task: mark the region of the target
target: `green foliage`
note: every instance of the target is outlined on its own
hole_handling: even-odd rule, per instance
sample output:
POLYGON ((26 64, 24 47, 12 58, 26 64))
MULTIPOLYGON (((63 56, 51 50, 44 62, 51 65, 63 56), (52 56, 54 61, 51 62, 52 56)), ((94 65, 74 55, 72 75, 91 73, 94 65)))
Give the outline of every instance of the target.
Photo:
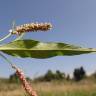
POLYGON ((53 43, 55 42, 44 43, 39 41, 31 40, 16 40, 18 41, 14 41, 4 45, 0 46, 0 51, 1 51, 7 54, 18 57, 18 56, 21 57, 26 57, 39 58, 43 58, 41 59, 46 58, 57 56, 61 56, 68 55, 66 56, 77 55, 84 54, 94 52, 96 52, 96 49, 90 48, 83 48, 68 44, 62 43, 53 43))
POLYGON ((55 79, 60 80, 65 79, 65 74, 60 72, 58 69, 55 74, 55 79))
POLYGON ((49 82, 53 80, 61 80, 65 79, 65 74, 60 72, 58 69, 54 74, 51 70, 47 70, 49 71, 43 76, 41 76, 35 79, 36 82, 36 80, 39 81, 49 81, 49 82))
POLYGON ((15 72, 14 74, 10 75, 9 80, 10 83, 20 83, 20 81, 17 75, 16 74, 15 72))
POLYGON ((86 73, 83 67, 78 68, 74 69, 73 76, 74 74, 74 79, 77 81, 79 81, 83 79, 85 77, 86 73))
MULTIPOLYGON (((10 75, 9 79, 9 83, 20 83, 20 80, 16 74, 15 72, 14 74, 10 75)), ((26 77, 27 82, 28 81, 30 81, 32 80, 28 77, 26 77)))
POLYGON ((52 92, 41 92, 40 91, 39 96, 96 96, 96 91, 92 91, 91 89, 91 92, 81 91, 76 91, 76 90, 72 92, 62 92, 64 91, 60 92, 56 92, 58 91, 52 92))
POLYGON ((56 78, 55 77, 55 76, 51 70, 48 70, 48 71, 45 75, 44 77, 45 81, 50 81, 56 78))

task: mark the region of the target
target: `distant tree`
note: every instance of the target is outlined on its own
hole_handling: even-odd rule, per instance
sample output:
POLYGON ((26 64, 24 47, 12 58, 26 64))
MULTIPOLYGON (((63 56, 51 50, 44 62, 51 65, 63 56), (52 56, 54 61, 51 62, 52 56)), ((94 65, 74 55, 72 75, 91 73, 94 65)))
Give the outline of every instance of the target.
POLYGON ((55 74, 55 79, 60 80, 65 78, 65 74, 60 72, 58 69, 55 74))
POLYGON ((80 67, 80 73, 81 79, 85 77, 86 73, 83 67, 80 67))
MULTIPOLYGON (((12 73, 14 74, 10 75, 9 80, 10 83, 20 83, 20 81, 16 74, 17 73, 12 73)), ((26 77, 27 82, 28 81, 30 81, 32 80, 28 77, 26 77)))
POLYGON ((48 70, 48 71, 45 75, 44 77, 45 81, 50 81, 56 78, 55 77, 55 76, 51 70, 48 70))
POLYGON ((77 81, 81 80, 80 79, 80 70, 78 69, 74 69, 74 74, 73 72, 74 76, 74 79, 77 81))
POLYGON ((66 80, 69 81, 70 79, 70 75, 69 74, 66 76, 66 80))
POLYGON ((15 72, 14 74, 10 75, 9 80, 10 83, 20 83, 20 81, 17 76, 15 72))
POLYGON ((73 76, 74 74, 74 79, 77 81, 79 81, 85 77, 86 73, 83 67, 79 67, 81 68, 74 69, 73 76))
POLYGON ((33 79, 36 81, 49 81, 49 82, 53 80, 61 80, 65 79, 65 74, 59 71, 60 70, 55 70, 57 71, 53 73, 51 70, 48 70, 46 74, 44 76, 40 76, 40 77, 33 79))

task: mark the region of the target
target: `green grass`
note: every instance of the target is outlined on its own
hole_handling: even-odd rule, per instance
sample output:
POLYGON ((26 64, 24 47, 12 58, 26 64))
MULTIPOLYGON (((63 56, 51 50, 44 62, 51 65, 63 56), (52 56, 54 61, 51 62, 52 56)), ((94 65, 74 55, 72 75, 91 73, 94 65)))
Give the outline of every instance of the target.
POLYGON ((76 91, 78 92, 52 92, 54 93, 50 92, 41 92, 40 91, 39 96, 96 96, 96 92, 95 91, 93 92, 88 92, 80 91, 82 92, 76 91))

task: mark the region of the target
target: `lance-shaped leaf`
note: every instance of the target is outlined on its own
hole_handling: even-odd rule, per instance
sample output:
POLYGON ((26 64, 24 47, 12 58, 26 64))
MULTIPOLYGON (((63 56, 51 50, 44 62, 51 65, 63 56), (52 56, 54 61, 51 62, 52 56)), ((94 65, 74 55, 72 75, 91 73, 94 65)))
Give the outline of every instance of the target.
POLYGON ((14 56, 25 57, 40 58, 47 58, 57 56, 63 56, 68 55, 66 56, 77 55, 84 54, 94 52, 96 52, 96 49, 92 48, 86 48, 78 47, 73 45, 62 43, 49 42, 47 43, 42 42, 33 40, 16 40, 18 41, 14 41, 4 45, 0 46, 0 51, 1 51, 7 54, 14 56))

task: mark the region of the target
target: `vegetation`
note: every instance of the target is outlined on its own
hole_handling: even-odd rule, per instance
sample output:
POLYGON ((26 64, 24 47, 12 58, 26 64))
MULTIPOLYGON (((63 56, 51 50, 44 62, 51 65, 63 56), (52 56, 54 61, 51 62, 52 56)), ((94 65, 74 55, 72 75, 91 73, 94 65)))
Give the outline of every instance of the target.
MULTIPOLYGON (((39 96, 96 96, 96 79, 94 76, 93 78, 93 74, 89 76, 86 76, 86 78, 84 78, 81 80, 77 82, 76 81, 71 79, 69 80, 64 79, 61 83, 61 80, 55 80, 48 82, 44 82, 46 81, 40 82, 41 81, 37 82, 33 81, 30 82, 35 90, 36 90, 39 96)), ((0 79, 0 96, 25 96, 25 91, 21 88, 20 83, 15 83, 9 82, 9 79, 0 79)))
POLYGON ((76 68, 73 73, 74 77, 75 80, 78 81, 84 78, 86 74, 86 73, 83 67, 79 67, 81 68, 76 68))
POLYGON ((37 78, 35 78, 35 81, 50 81, 48 82, 55 80, 63 80, 65 78, 65 74, 61 72, 58 70, 54 73, 50 70, 48 70, 48 72, 43 76, 41 76, 37 78))
MULTIPOLYGON (((40 81, 49 81, 49 82, 53 80, 68 80, 72 80, 72 79, 71 79, 69 73, 67 76, 66 74, 61 72, 58 70, 54 73, 50 70, 48 70, 48 72, 43 76, 41 76, 35 79, 35 80, 40 81)), ((73 80, 77 81, 79 81, 85 78, 86 76, 86 71, 85 70, 82 66, 79 68, 74 69, 73 75, 73 80)), ((93 75, 95 76, 95 72, 93 75)))
MULTIPOLYGON (((40 23, 42 24, 34 23, 29 23, 31 24, 26 24, 19 26, 13 26, 11 30, 9 30, 10 33, 6 36, 4 38, 0 39, 0 41, 2 41, 6 39, 12 35, 17 34, 15 35, 19 36, 19 37, 12 41, 7 44, 2 44, 0 47, 0 51, 7 54, 18 57, 27 57, 38 58, 45 59, 43 58, 48 58, 56 56, 60 56, 69 55, 67 56, 73 55, 77 55, 89 53, 94 52, 96 52, 96 49, 92 48, 85 48, 79 47, 72 45, 64 43, 57 43, 53 42, 45 43, 38 41, 27 39, 29 40, 20 40, 24 33, 27 32, 42 31, 46 31, 52 28, 52 25, 49 23, 40 23)), ((21 94, 21 91, 22 93, 21 88, 17 88, 17 85, 12 83, 18 83, 21 81, 22 84, 27 93, 31 96, 37 96, 37 94, 30 85, 27 81, 23 73, 19 68, 14 65, 13 64, 10 60, 5 57, 4 54, 0 53, 0 56, 4 58, 11 66, 13 68, 16 70, 16 73, 10 76, 9 81, 9 83, 1 80, 0 95, 3 96, 23 96, 24 94, 23 95, 18 93, 18 91, 15 91, 18 89, 21 94), (7 91, 14 92, 14 89, 16 94, 8 93, 7 95, 7 91), (11 82, 12 84, 12 85, 10 84, 11 82), (3 93, 1 92, 4 91, 3 93), (3 82, 5 83, 2 83, 3 82)), ((41 86, 39 90, 37 86, 37 89, 39 96, 54 96, 66 95, 66 96, 70 95, 70 91, 71 93, 71 96, 74 95, 74 96, 76 95, 80 96, 77 93, 77 92, 81 94, 80 95, 88 96, 87 92, 86 94, 81 92, 82 91, 76 89, 75 92, 73 89, 72 91, 66 90, 66 93, 65 91, 66 87, 65 89, 63 86, 64 90, 62 90, 62 85, 57 85, 53 83, 50 86, 50 91, 48 91, 48 86, 47 84, 47 89, 45 87, 44 91, 41 90, 41 86), (57 87, 54 91, 53 84, 55 88, 56 87, 57 87), (45 94, 45 89, 46 89, 46 93, 48 93, 49 94, 45 94), (57 93, 57 89, 59 88, 59 90, 57 93), (53 94, 54 92, 54 95, 53 94)), ((50 69, 45 75, 45 76, 37 78, 37 80, 46 81, 51 82, 49 81, 58 80, 60 81, 65 79, 65 74, 60 72, 58 69, 55 74, 50 69)), ((78 81, 82 80, 85 76, 85 72, 82 66, 80 69, 75 69, 74 72, 74 78, 77 82, 78 81)), ((66 78, 66 80, 70 81, 71 80, 69 74, 66 78)), ((93 90, 92 96, 94 95, 95 96, 96 94, 93 90)), ((92 86, 92 87, 95 91, 96 88, 92 86)), ((70 86, 71 87, 73 87, 74 84, 70 86)), ((43 85, 42 88, 44 87, 43 85)), ((88 86, 87 87, 90 89, 88 86)), ((87 91, 89 92, 88 89, 87 91)))
MULTIPOLYGON (((20 81, 17 75, 15 74, 17 73, 12 73, 14 74, 10 75, 9 80, 8 79, 9 83, 18 83, 19 85, 20 81)), ((32 80, 28 77, 26 77, 27 82, 28 81, 30 81, 32 80)))
MULTIPOLYGON (((74 74, 73 78, 70 78, 70 75, 66 75, 65 73, 61 72, 58 70, 55 71, 57 72, 53 72, 50 70, 48 70, 44 76, 41 76, 32 80, 29 78, 28 79, 31 84, 32 84, 33 88, 35 88, 36 89, 39 96, 96 96, 96 72, 95 72, 89 76, 86 75, 86 73, 87 73, 83 67, 79 67, 81 68, 75 68, 73 72, 73 76, 74 74), (75 72, 77 72, 79 76, 80 74, 79 81, 78 79, 77 81, 78 77, 74 77, 75 76, 75 72), (79 71, 76 71, 77 70, 79 71)), ((4 79, 2 80, 1 78, 0 83, 2 84, 0 88, 0 96, 4 96, 1 94, 5 94, 6 89, 7 90, 7 94, 9 94, 6 96, 24 96, 25 93, 20 86, 20 83, 18 78, 17 77, 16 73, 15 73, 11 75, 10 75, 9 79, 4 79)))

